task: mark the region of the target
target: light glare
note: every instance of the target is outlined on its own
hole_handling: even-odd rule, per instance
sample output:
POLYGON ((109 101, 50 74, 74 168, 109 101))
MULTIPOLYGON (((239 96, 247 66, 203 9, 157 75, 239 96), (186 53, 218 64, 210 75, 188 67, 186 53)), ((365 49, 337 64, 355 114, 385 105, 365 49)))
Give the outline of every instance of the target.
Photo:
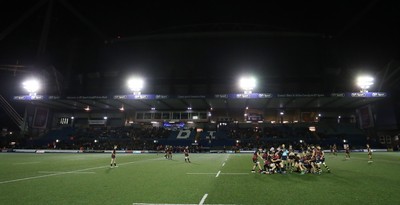
POLYGON ((373 78, 369 76, 361 76, 357 78, 357 83, 356 81, 357 87, 358 85, 361 89, 365 90, 370 88, 370 86, 374 84, 374 78, 373 78))
POLYGON ((23 88, 27 90, 30 94, 32 93, 36 93, 40 88, 40 84, 38 80, 34 79, 29 79, 31 80, 28 80, 22 83, 23 84, 23 88))
POLYGON ((252 91, 256 86, 256 79, 253 77, 242 77, 239 82, 240 88, 241 88, 245 91, 252 91))
POLYGON ((131 91, 136 92, 140 92, 143 88, 144 83, 143 79, 139 78, 133 78, 129 79, 127 83, 128 83, 128 87, 131 91))

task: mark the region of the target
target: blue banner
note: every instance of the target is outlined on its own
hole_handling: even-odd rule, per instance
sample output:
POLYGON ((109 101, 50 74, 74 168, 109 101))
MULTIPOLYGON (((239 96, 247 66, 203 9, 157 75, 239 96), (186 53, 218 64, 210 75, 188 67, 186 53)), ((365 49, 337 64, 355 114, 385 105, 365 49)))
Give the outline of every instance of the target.
POLYGON ((237 99, 258 99, 271 98, 274 96, 270 93, 252 93, 248 94, 241 93, 237 94, 220 94, 214 95, 214 98, 220 98, 237 99))

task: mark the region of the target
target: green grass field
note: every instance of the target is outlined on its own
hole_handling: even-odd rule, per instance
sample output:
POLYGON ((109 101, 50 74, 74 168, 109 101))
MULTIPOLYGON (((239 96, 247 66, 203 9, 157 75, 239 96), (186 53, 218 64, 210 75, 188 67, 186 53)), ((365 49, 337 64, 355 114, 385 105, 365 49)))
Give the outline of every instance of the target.
POLYGON ((373 153, 374 162, 368 165, 366 153, 352 153, 351 160, 344 160, 343 153, 336 156, 327 155, 327 162, 333 173, 312 174, 300 175, 296 173, 288 174, 263 175, 250 172, 252 163, 250 154, 190 154, 192 163, 185 163, 183 154, 175 154, 172 161, 164 159, 163 155, 149 154, 117 154, 118 167, 109 169, 110 154, 28 154, 0 153, 0 204, 142 204, 321 204, 400 204, 400 199, 398 195, 400 190, 400 152, 395 153, 373 153))

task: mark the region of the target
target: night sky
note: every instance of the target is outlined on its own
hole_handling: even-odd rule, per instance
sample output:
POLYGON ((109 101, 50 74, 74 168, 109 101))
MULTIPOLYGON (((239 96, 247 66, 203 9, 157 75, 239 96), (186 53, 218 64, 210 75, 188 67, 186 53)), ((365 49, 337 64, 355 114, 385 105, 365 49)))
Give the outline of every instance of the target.
MULTIPOLYGON (((240 74, 247 73, 254 74, 261 79, 259 91, 270 92, 331 92, 351 90, 352 80, 356 74, 364 72, 375 75, 379 84, 389 63, 395 68, 400 65, 400 1, 359 0, 323 1, 248 1, 237 2, 227 1, 71 1, 63 0, 41 1, 17 1, 2 2, 0 9, 0 65, 22 65, 24 70, 46 73, 48 85, 54 87, 51 65, 62 75, 63 89, 61 93, 49 88, 45 93, 66 95, 81 94, 86 95, 118 92, 123 86, 124 76, 134 73, 142 75, 152 84, 147 91, 153 93, 157 91, 178 94, 179 90, 173 89, 162 91, 160 87, 168 87, 177 82, 186 86, 192 83, 202 84, 232 84, 240 74), (91 85, 95 75, 105 75, 114 76, 114 80, 103 85, 91 85), (50 1, 52 3, 47 38, 41 38, 50 1), (27 19, 17 23, 25 14, 27 19), (26 15, 35 6, 39 8, 26 15), (89 89, 84 86, 94 87, 89 89)), ((2 85, 1 92, 5 96, 23 93, 18 82, 26 75, 20 72, 15 73, 0 69, 2 85)), ((384 89, 398 91, 398 85, 386 83, 384 89)), ((227 90, 235 90, 228 86, 227 90)))

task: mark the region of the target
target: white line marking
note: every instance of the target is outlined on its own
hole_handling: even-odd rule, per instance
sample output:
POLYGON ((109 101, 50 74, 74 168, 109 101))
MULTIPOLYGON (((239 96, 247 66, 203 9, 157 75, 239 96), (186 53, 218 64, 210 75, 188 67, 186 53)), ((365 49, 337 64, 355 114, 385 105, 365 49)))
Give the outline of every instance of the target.
POLYGON ((225 165, 225 161, 222 165, 223 168, 225 165))
POLYGON ((158 203, 160 204, 152 203, 133 203, 133 205, 198 205, 196 204, 164 204, 158 203))
POLYGON ((214 177, 218 177, 220 175, 221 171, 218 171, 217 175, 214 177))
POLYGON ((208 195, 207 192, 202 198, 200 202, 199 201, 199 205, 203 205, 208 195))
MULTIPOLYGON (((175 204, 159 203, 134 203, 131 205, 199 205, 197 204, 175 204)), ((234 204, 206 204, 209 205, 236 205, 234 204)))
MULTIPOLYGON (((250 173, 218 173, 221 175, 247 175, 250 173)), ((187 173, 185 174, 192 175, 214 175, 217 173, 187 173)))
POLYGON ((51 173, 49 174, 56 173, 63 173, 67 174, 71 173, 82 174, 94 174, 97 172, 83 172, 73 171, 69 172, 53 171, 40 171, 37 173, 43 173, 47 174, 51 173))
POLYGON ((215 173, 187 173, 185 174, 194 175, 215 175, 215 173))
MULTIPOLYGON (((108 168, 109 166, 108 164, 107 166, 103 166, 88 168, 77 170, 73 170, 68 172, 56 173, 43 175, 30 177, 23 178, 10 180, 4 181, 0 181, 0 184, 5 184, 15 182, 24 181, 34 179, 49 177, 54 176, 69 174, 71 173, 78 172, 86 171, 91 170, 104 168, 108 168)), ((139 162, 145 161, 156 160, 160 160, 157 158, 153 159, 148 159, 139 161, 135 161, 131 162, 117 164, 120 166, 121 165, 126 165, 139 162)))
POLYGON ((17 163, 13 163, 13 165, 21 165, 34 164, 41 163, 39 162, 35 161, 37 162, 25 162, 17 163))

